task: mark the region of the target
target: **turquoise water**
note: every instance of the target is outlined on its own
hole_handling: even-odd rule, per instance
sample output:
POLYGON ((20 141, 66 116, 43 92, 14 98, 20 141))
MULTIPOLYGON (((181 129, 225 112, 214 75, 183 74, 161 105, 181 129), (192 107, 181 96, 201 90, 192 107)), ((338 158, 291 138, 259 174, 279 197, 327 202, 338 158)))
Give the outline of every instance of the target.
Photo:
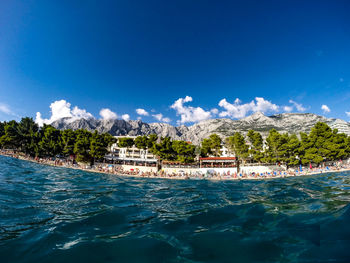
POLYGON ((324 174, 310 177, 278 179, 262 181, 224 181, 218 182, 194 180, 178 180, 129 178, 44 166, 19 160, 0 156, 0 262, 207 262, 350 262, 350 173, 324 174))

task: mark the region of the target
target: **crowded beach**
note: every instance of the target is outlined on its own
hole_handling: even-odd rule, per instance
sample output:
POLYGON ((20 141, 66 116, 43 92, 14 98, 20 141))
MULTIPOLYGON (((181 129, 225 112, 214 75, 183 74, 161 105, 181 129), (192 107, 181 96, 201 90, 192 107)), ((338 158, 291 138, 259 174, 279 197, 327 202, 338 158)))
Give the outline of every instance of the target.
POLYGON ((157 171, 140 169, 140 166, 131 166, 126 169, 121 164, 101 163, 95 163, 94 165, 90 165, 82 163, 76 163, 75 161, 68 158, 35 158, 11 151, 5 150, 0 150, 0 155, 6 156, 45 165, 75 169, 93 172, 118 175, 119 176, 128 176, 144 178, 156 178, 179 179, 196 179, 219 180, 243 180, 266 179, 290 177, 311 175, 334 172, 350 171, 350 159, 319 165, 318 167, 313 167, 312 165, 305 167, 294 167, 287 169, 277 169, 275 170, 262 172, 256 171, 245 172, 244 166, 241 167, 239 172, 231 172, 226 170, 221 172, 216 169, 208 170, 205 173, 199 169, 192 168, 189 172, 184 168, 170 172, 163 169, 157 171))

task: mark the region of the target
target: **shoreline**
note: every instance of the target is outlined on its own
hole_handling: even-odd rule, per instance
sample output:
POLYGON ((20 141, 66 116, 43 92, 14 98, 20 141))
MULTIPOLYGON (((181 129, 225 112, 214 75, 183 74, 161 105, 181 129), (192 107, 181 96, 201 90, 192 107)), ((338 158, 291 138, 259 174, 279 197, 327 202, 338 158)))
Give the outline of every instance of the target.
MULTIPOLYGON (((187 180, 199 180, 222 181, 230 181, 253 180, 257 180, 276 179, 294 177, 300 177, 304 176, 317 175, 329 173, 344 172, 350 171, 350 167, 342 168, 336 167, 338 168, 323 170, 319 168, 315 171, 309 171, 298 173, 293 173, 286 171, 282 174, 278 174, 274 175, 261 177, 262 176, 249 176, 243 177, 239 176, 235 177, 229 176, 224 176, 206 177, 204 174, 202 177, 196 176, 172 175, 142 175, 134 173, 124 174, 126 173, 119 173, 115 171, 107 171, 106 167, 103 167, 104 170, 99 170, 92 168, 85 168, 78 166, 76 167, 72 165, 64 165, 66 164, 56 165, 55 161, 44 159, 41 161, 34 160, 21 155, 5 154, 1 152, 0 155, 3 156, 21 160, 43 165, 78 170, 88 172, 104 174, 120 176, 121 177, 143 178, 158 179, 187 180)), ((137 170, 136 166, 135 168, 136 172, 137 170)))

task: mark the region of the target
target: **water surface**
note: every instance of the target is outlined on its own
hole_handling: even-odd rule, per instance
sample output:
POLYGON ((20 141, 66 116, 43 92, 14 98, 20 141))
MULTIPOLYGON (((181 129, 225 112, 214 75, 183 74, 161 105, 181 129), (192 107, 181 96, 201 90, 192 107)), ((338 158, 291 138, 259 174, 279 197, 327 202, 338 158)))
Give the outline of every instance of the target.
POLYGON ((0 262, 152 262, 350 262, 350 172, 333 173, 297 178, 289 178, 254 181, 227 181, 179 180, 130 178, 46 166, 0 156, 0 262))

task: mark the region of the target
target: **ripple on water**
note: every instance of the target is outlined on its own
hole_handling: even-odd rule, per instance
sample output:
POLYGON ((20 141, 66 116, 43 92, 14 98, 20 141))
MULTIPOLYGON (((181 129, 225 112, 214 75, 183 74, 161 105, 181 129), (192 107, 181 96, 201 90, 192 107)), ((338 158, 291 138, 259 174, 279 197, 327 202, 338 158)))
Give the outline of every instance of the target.
POLYGON ((216 182, 196 180, 179 180, 128 178, 45 166, 0 156, 0 258, 5 262, 189 262, 348 262, 350 242, 350 173, 338 173, 292 178, 250 181, 224 181, 216 182))

